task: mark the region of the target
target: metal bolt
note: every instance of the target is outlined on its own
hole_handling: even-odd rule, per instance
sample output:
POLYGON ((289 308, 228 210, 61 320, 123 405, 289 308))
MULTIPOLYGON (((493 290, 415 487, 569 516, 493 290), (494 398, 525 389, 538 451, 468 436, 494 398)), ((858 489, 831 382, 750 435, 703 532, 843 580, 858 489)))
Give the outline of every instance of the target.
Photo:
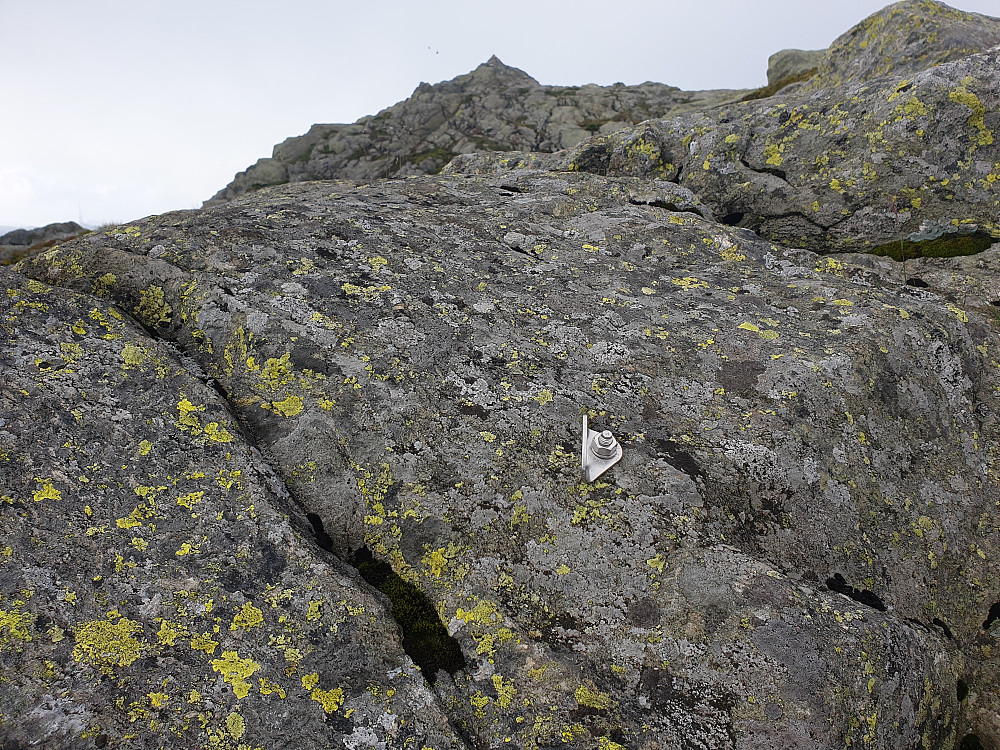
POLYGON ((617 450, 617 442, 612 433, 608 430, 604 430, 595 437, 591 444, 591 451, 600 458, 607 459, 614 457, 617 450))

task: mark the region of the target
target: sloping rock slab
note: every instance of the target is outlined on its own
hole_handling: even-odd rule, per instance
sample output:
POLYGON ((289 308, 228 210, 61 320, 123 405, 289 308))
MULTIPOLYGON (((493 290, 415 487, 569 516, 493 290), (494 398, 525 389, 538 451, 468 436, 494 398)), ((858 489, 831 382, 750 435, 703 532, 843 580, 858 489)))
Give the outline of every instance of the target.
POLYGON ((467 669, 437 674, 436 688, 453 722, 473 746, 617 748, 897 747, 950 747, 972 729, 985 744, 1000 738, 995 604, 1000 600, 998 413, 1000 406, 1000 342, 994 320, 890 276, 804 251, 781 250, 752 234, 664 207, 685 196, 664 183, 662 198, 635 198, 651 184, 634 179, 521 171, 493 176, 419 177, 373 184, 311 183, 268 189, 212 209, 149 218, 114 234, 82 238, 20 266, 37 279, 104 296, 189 354, 222 389, 246 430, 273 456, 294 499, 321 518, 334 550, 346 559, 365 547, 427 593, 465 653, 467 669), (625 445, 623 461, 592 484, 579 475, 580 418, 586 412, 592 427, 611 429, 625 445))
POLYGON ((93 297, 55 289, 0 268, 0 678, 0 744, 4 747, 112 748, 407 747, 461 747, 419 673, 403 651, 383 601, 349 567, 301 538, 281 511, 291 502, 280 480, 243 435, 237 420, 215 391, 186 369, 173 349, 153 339, 115 308, 93 297))

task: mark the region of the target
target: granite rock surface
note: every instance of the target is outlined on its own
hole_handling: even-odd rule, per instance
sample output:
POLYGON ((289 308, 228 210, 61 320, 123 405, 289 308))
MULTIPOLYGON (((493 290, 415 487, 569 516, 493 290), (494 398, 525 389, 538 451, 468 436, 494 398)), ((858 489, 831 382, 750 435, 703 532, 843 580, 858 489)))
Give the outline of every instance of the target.
POLYGON ((689 192, 675 184, 583 174, 517 171, 504 175, 421 177, 364 184, 322 182, 266 189, 211 209, 163 215, 62 246, 18 267, 39 281, 98 295, 189 356, 233 411, 232 419, 273 463, 295 503, 288 505, 294 527, 306 528, 306 513, 319 518, 331 552, 347 561, 366 551, 425 592, 464 655, 465 667, 425 674, 457 733, 471 747, 725 747, 950 746, 971 731, 985 743, 999 737, 995 621, 1000 598, 997 433, 1000 385, 994 259, 983 258, 979 297, 904 284, 901 265, 884 258, 865 265, 778 246, 699 216, 689 192), (579 476, 580 417, 622 440, 624 460, 593 484, 579 476))
MULTIPOLYGON (((875 15, 834 43, 813 77, 771 95, 602 133, 559 153, 515 152, 458 156, 440 175, 312 181, 263 187, 197 211, 174 212, 79 237, 4 268, 0 315, 0 740, 6 746, 112 747, 577 748, 584 750, 1000 747, 1000 252, 996 239, 996 49, 989 49, 995 24, 929 1, 907 0, 875 15), (623 460, 591 483, 580 474, 582 416, 621 441, 623 460)), ((533 90, 526 76, 492 61, 470 75, 505 81, 533 90)), ((441 83, 391 111, 415 112, 453 91, 441 83)), ((295 140, 266 170, 313 162, 295 140)))

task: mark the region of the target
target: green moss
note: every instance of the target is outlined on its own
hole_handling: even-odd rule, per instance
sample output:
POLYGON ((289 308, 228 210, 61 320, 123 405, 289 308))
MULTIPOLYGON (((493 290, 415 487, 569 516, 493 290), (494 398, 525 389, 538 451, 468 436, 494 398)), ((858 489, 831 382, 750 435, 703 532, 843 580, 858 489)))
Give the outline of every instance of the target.
POLYGON ((362 547, 352 555, 351 562, 367 582, 389 597, 392 604, 392 616, 400 626, 403 636, 403 649, 420 668, 427 682, 434 684, 438 670, 442 669, 452 674, 465 667, 466 662, 458 643, 447 631, 430 599, 418 588, 395 573, 388 564, 375 558, 367 547, 362 547))
POLYGON ((971 255, 986 251, 997 239, 984 232, 974 233, 950 233, 934 239, 916 242, 904 239, 893 241, 873 248, 868 252, 880 256, 888 256, 898 261, 922 257, 935 257, 944 258, 971 255))
POLYGON ((800 73, 787 76, 767 86, 760 88, 745 95, 740 101, 745 102, 766 98, 772 96, 782 89, 792 84, 804 81, 810 79, 818 72, 818 68, 812 68, 800 73))

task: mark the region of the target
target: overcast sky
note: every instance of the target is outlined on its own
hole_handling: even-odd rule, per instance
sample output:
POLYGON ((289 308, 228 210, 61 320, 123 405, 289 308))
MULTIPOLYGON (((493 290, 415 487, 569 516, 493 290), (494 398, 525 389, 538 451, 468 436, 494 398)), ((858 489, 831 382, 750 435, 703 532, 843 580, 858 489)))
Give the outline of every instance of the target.
MULTIPOLYGON (((687 89, 756 87, 765 83, 768 55, 783 48, 820 49, 863 18, 887 4, 878 0, 507 0, 487 5, 470 0, 440 2, 289 0, 0 0, 0 30, 3 52, 0 85, 0 226, 33 226, 70 219, 92 224, 126 221, 171 210, 197 207, 285 137, 302 134, 315 122, 352 122, 408 97, 421 81, 435 83, 467 72, 494 55, 545 83, 562 85, 661 82, 687 89)), ((961 0, 959 8, 1000 16, 1000 0, 961 0)))

